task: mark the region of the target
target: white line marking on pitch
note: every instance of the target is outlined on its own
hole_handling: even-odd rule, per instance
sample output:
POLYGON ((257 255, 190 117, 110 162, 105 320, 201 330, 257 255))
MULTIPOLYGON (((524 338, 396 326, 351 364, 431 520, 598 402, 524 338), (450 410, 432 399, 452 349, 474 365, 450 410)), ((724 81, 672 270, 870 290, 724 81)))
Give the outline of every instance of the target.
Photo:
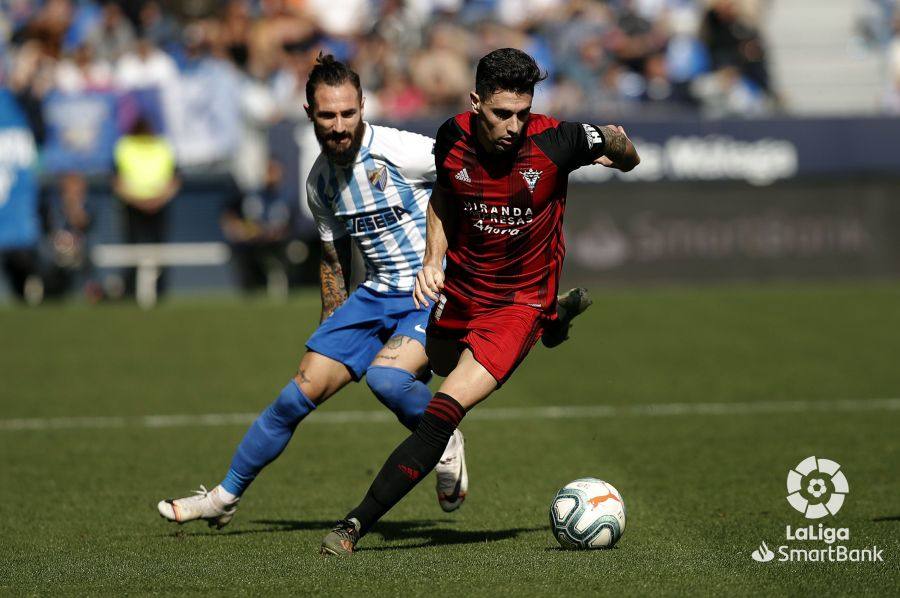
MULTIPOLYGON (((688 415, 723 415, 766 414, 813 412, 859 412, 900 410, 900 398, 880 399, 805 401, 783 401, 699 403, 669 403, 622 406, 559 406, 504 408, 484 408, 466 415, 466 421, 499 421, 541 419, 568 419, 616 417, 664 417, 688 415)), ((0 420, 0 431, 55 430, 125 428, 159 428, 246 425, 255 420, 257 413, 226 413, 222 414, 196 414, 135 416, 37 418, 0 420)), ((363 411, 342 411, 318 413, 309 418, 309 423, 333 424, 396 422, 395 416, 387 410, 367 410, 363 411)))

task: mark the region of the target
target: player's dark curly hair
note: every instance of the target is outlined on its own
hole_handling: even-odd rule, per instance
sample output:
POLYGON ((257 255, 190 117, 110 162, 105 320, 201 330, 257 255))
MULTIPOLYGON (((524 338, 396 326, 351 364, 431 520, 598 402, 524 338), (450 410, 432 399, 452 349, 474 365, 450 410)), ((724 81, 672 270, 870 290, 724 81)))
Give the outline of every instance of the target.
POLYGON ((332 86, 339 86, 349 81, 357 90, 361 99, 362 93, 359 75, 343 63, 335 59, 333 55, 320 52, 316 60, 316 64, 311 71, 305 89, 307 103, 310 107, 314 107, 314 94, 317 87, 321 84, 332 86))
POLYGON ((520 50, 512 48, 502 48, 491 52, 481 58, 477 66, 476 73, 475 91, 481 99, 486 99, 489 95, 498 91, 508 91, 524 94, 533 94, 535 85, 547 78, 546 73, 542 74, 534 59, 526 53, 520 50))

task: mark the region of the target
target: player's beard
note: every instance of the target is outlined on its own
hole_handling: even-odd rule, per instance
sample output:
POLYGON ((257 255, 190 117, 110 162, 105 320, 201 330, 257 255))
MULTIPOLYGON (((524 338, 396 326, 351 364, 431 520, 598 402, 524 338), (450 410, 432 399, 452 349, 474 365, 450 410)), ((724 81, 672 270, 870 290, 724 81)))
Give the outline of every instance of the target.
POLYGON ((323 152, 329 160, 338 165, 347 165, 353 162, 361 146, 365 130, 365 124, 361 119, 353 132, 344 132, 339 134, 331 133, 325 133, 320 130, 318 126, 314 126, 315 135, 323 152), (338 149, 334 144, 348 137, 352 140, 346 149, 338 149))

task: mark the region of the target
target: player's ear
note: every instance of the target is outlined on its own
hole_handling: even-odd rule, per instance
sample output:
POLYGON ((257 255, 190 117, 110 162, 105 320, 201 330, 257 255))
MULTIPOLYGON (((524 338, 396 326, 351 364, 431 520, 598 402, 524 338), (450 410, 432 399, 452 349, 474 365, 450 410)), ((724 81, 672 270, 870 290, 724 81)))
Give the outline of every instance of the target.
POLYGON ((308 117, 312 122, 313 119, 313 113, 311 108, 308 104, 304 104, 303 106, 306 113, 308 117))
POLYGON ((365 105, 365 97, 361 95, 360 102, 360 118, 363 118, 365 105))
POLYGON ((478 94, 473 90, 470 94, 470 98, 472 106, 472 111, 476 113, 480 113, 480 108, 481 100, 478 94))

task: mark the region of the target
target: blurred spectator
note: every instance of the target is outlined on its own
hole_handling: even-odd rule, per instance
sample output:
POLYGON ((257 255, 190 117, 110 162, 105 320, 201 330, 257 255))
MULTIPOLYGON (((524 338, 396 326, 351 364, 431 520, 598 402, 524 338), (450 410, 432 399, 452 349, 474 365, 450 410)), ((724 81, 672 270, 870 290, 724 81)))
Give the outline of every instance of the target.
POLYGON ((285 248, 290 235, 291 211, 282 189, 282 168, 276 161, 268 161, 264 182, 260 189, 249 193, 242 191, 238 185, 233 185, 232 197, 225 205, 220 221, 223 233, 232 248, 232 260, 241 290, 248 291, 276 287, 286 289, 287 282, 285 248))
POLYGON ((409 76, 401 70, 396 70, 385 73, 384 82, 379 97, 380 107, 386 117, 398 120, 417 118, 423 114, 428 105, 428 100, 424 92, 413 84, 409 76))
POLYGON ((234 157, 234 153, 240 140, 240 71, 227 59, 214 23, 209 21, 197 21, 185 29, 185 58, 177 85, 164 95, 167 134, 174 145, 180 164, 186 167, 204 166, 216 163, 226 163, 234 157))
POLYGON ((113 63, 122 55, 131 49, 135 40, 135 35, 133 27, 124 14, 119 4, 108 0, 103 6, 101 19, 88 36, 88 40, 93 46, 98 59, 113 63))
POLYGON ((774 93, 770 86, 765 50, 757 26, 746 12, 742 14, 737 0, 714 0, 705 14, 702 26, 702 37, 709 51, 713 69, 717 70, 735 68, 740 76, 745 79, 742 86, 755 86, 765 95, 774 98, 774 93))
POLYGON ((113 70, 108 62, 95 60, 93 49, 90 44, 85 43, 76 49, 71 57, 60 61, 56 69, 55 83, 58 90, 64 93, 79 93, 96 90, 101 91, 109 90, 113 83, 113 70))
MULTIPOLYGON (((422 45, 425 31, 430 15, 427 1, 418 2, 399 0, 384 0, 379 13, 379 17, 373 29, 374 35, 367 36, 367 40, 375 37, 380 39, 383 43, 380 47, 383 59, 395 61, 395 65, 403 61, 405 56, 410 54, 422 45)), ((357 57, 362 53, 358 52, 357 57)))
MULTIPOLYGON (((174 152, 166 140, 154 133, 148 120, 141 116, 136 121, 131 130, 117 142, 115 149, 115 160, 116 174, 113 181, 113 189, 117 197, 123 202, 124 227, 126 243, 161 243, 166 241, 168 205, 178 192, 180 184, 176 169, 174 152)), ((125 293, 132 296, 135 291, 135 269, 130 269, 125 276, 125 293)), ((165 288, 163 271, 157 283, 157 292, 161 295, 165 288)))
POLYGON ((219 30, 219 39, 231 60, 243 69, 247 64, 249 59, 251 35, 254 25, 250 12, 249 2, 243 0, 230 0, 225 7, 219 30))
POLYGON ((45 54, 55 59, 60 57, 63 51, 64 39, 72 21, 73 15, 72 4, 67 0, 48 0, 18 32, 16 36, 23 41, 34 40, 39 44, 45 54))
POLYGON ((318 25, 327 35, 339 38, 343 38, 355 35, 368 33, 371 29, 373 21, 372 16, 372 3, 367 0, 306 0, 305 7, 318 25))
POLYGON ((46 136, 46 131, 42 107, 42 101, 53 88, 55 73, 55 63, 52 57, 46 54, 43 46, 39 41, 30 40, 23 43, 15 54, 12 66, 8 78, 4 83, 14 95, 26 118, 37 144, 42 145, 46 136))
POLYGON ((14 296, 31 304, 39 304, 43 299, 43 282, 39 274, 39 261, 37 249, 33 246, 27 247, 4 247, 0 244, 0 267, 14 296))
POLYGON ((413 57, 410 66, 411 81, 425 94, 431 108, 440 112, 454 111, 466 104, 471 86, 471 77, 470 66, 464 53, 468 32, 454 25, 438 23, 434 26, 430 33, 428 46, 413 57))
POLYGON ((268 130, 281 116, 278 103, 273 90, 269 83, 270 73, 266 65, 260 61, 253 61, 242 75, 239 89, 240 115, 242 128, 238 140, 238 146, 232 162, 232 171, 240 187, 246 191, 255 191, 266 185, 266 176, 268 156, 268 130))
POLYGON ((27 126, 25 117, 13 95, 0 87, 0 148, 0 199, 0 269, 7 279, 15 295, 32 303, 39 303, 43 297, 43 286, 40 276, 37 250, 39 241, 39 228, 37 188, 34 172, 34 167, 37 156, 34 140, 27 126))
POLYGON ((82 284, 85 294, 89 301, 95 302, 101 299, 103 294, 100 285, 91 278, 93 271, 88 248, 87 235, 93 220, 88 204, 88 184, 83 174, 72 172, 57 177, 56 184, 45 199, 42 207, 47 247, 46 263, 43 269, 43 277, 46 296, 62 296, 76 284, 82 284))
POLYGON ((748 82, 736 66, 722 68, 707 76, 697 79, 693 86, 694 92, 703 102, 704 115, 713 118, 721 118, 727 116, 760 116, 766 113, 768 109, 767 99, 759 88, 748 82))
POLYGON ((642 73, 645 68, 645 62, 649 57, 662 51, 665 47, 667 36, 660 22, 653 23, 635 9, 634 2, 626 1, 624 7, 618 15, 615 25, 607 35, 605 41, 605 45, 613 57, 631 71, 637 73, 642 73))
POLYGON ((115 76, 116 82, 120 89, 125 90, 151 88, 163 89, 175 83, 179 75, 176 63, 169 55, 158 48, 154 40, 150 36, 143 35, 138 40, 134 49, 121 56, 116 64, 115 76))
POLYGON ((141 36, 150 40, 155 46, 170 52, 176 51, 180 40, 180 32, 177 22, 169 15, 163 12, 159 2, 151 0, 144 3, 140 10, 139 17, 139 25, 141 36))

